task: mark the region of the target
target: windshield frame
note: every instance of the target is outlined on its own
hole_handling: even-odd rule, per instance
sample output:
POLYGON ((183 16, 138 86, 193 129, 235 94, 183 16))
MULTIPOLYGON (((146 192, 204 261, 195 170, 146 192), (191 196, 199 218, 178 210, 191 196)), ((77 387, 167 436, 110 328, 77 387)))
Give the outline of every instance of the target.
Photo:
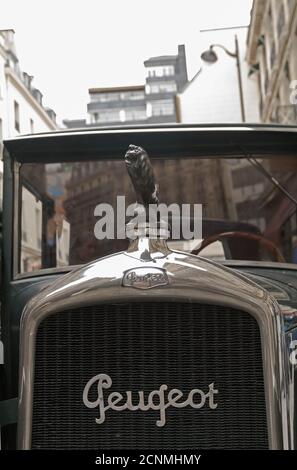
POLYGON ((22 136, 4 141, 4 146, 13 158, 20 163, 56 163, 85 160, 119 159, 130 144, 135 138, 150 154, 150 158, 154 159, 156 153, 160 159, 170 152, 170 158, 208 156, 219 157, 227 154, 229 158, 240 158, 243 151, 255 157, 282 153, 295 154, 297 146, 297 126, 247 124, 227 125, 220 124, 194 125, 173 124, 160 126, 153 125, 147 126, 97 128, 93 126, 81 130, 80 129, 22 136))

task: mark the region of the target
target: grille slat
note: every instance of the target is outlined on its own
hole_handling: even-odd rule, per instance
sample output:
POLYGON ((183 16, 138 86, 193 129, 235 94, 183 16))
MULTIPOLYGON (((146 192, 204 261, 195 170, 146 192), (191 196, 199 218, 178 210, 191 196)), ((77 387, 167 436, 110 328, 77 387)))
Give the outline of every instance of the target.
POLYGON ((46 318, 40 325, 37 334, 36 347, 32 432, 32 448, 59 449, 112 449, 150 449, 268 448, 268 443, 260 333, 256 320, 247 313, 221 306, 186 303, 152 303, 107 304, 87 307, 56 314, 46 318), (114 383, 106 393, 144 390, 145 398, 153 390, 157 390, 163 384, 179 389, 186 395, 196 387, 206 392, 213 381, 220 393, 215 397, 219 408, 212 410, 206 406, 200 409, 188 407, 180 409, 170 407, 166 411, 166 425, 160 429, 155 425, 160 413, 154 410, 132 412, 128 410, 120 412, 108 410, 104 424, 96 424, 95 420, 99 415, 98 409, 89 409, 83 404, 82 395, 86 383, 94 376, 102 373, 108 374, 114 383))

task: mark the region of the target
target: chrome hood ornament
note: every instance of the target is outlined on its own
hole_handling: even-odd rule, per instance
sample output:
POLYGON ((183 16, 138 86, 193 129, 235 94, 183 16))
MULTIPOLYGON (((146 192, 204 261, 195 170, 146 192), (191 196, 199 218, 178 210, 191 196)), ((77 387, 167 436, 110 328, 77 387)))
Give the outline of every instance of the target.
POLYGON ((158 188, 155 181, 153 170, 148 154, 142 147, 136 146, 131 144, 128 149, 125 155, 125 161, 127 170, 129 174, 136 193, 138 203, 142 203, 146 207, 150 204, 159 204, 158 192, 158 188))
MULTIPOLYGON (((127 232, 134 232, 135 236, 131 241, 126 253, 133 257, 144 262, 149 262, 166 257, 171 251, 168 247, 166 241, 169 237, 169 230, 168 223, 162 220, 158 220, 157 213, 153 225, 149 217, 149 211, 153 210, 157 211, 159 203, 158 191, 158 187, 156 183, 152 166, 148 154, 142 147, 136 146, 131 144, 128 149, 125 155, 125 159, 126 167, 136 194, 137 201, 136 205, 141 205, 145 213, 145 222, 139 224, 135 227, 130 221, 127 225, 127 232)), ((144 273, 138 268, 133 273, 124 273, 123 282, 123 286, 135 287, 143 289, 155 287, 168 284, 168 279, 166 271, 156 273, 151 270, 144 273)))

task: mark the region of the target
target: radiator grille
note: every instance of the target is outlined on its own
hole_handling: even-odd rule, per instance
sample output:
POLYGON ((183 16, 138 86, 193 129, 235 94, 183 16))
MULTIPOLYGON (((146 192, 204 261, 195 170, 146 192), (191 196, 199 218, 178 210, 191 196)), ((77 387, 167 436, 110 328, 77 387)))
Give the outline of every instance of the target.
POLYGON ((71 310, 47 317, 40 325, 37 333, 36 346, 32 431, 32 448, 43 449, 202 449, 268 448, 268 443, 260 335, 257 323, 253 317, 246 313, 222 306, 167 302, 163 303, 144 303, 106 304, 71 310), (107 410, 104 424, 95 423, 99 410, 87 408, 82 401, 83 390, 89 379, 101 373, 109 374, 114 383, 107 393, 144 390, 146 398, 152 390, 158 390, 161 384, 168 384, 168 389, 177 388, 185 394, 197 387, 207 392, 209 384, 214 383, 219 392, 216 398, 218 405, 217 409, 170 408, 166 409, 166 425, 161 428, 156 427, 159 411, 119 411, 107 410))

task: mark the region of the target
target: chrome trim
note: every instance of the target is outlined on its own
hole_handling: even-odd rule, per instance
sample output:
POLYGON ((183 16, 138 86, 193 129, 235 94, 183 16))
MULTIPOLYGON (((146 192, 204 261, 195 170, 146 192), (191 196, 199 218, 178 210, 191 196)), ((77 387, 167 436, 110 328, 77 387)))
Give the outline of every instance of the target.
POLYGON ((83 266, 81 265, 69 265, 71 266, 56 267, 50 268, 46 268, 39 270, 23 273, 19 273, 15 276, 13 280, 16 281, 33 278, 41 278, 49 275, 62 274, 66 274, 83 266))
MULTIPOLYGON (((297 264, 257 261, 249 261, 231 260, 226 261, 215 261, 218 265, 225 266, 229 268, 252 268, 275 269, 279 269, 286 270, 297 271, 297 264)), ((68 265, 70 266, 47 268, 35 271, 24 273, 19 273, 14 277, 14 281, 23 280, 23 279, 40 277, 48 275, 61 274, 61 273, 65 274, 81 268, 84 265, 68 265)))
POLYGON ((44 137, 56 137, 70 135, 79 136, 89 134, 108 134, 119 133, 119 131, 124 134, 135 132, 160 132, 171 131, 175 132, 194 131, 238 131, 261 131, 284 132, 296 133, 297 129, 296 126, 289 125, 283 126, 276 124, 241 123, 231 124, 226 123, 202 124, 167 124, 163 125, 157 124, 143 126, 141 125, 123 127, 115 126, 92 127, 75 129, 64 130, 16 136, 4 140, 4 144, 11 141, 29 140, 35 140, 44 137))
POLYGON ((259 286, 238 273, 202 258, 196 256, 170 251, 160 245, 160 240, 149 240, 140 244, 135 243, 128 252, 112 255, 91 263, 56 280, 52 285, 30 300, 23 312, 21 320, 19 406, 18 447, 22 449, 29 449, 31 444, 32 404, 33 397, 35 340, 39 323, 49 315, 63 311, 93 304, 118 301, 124 302, 135 301, 190 301, 223 305, 246 311, 257 320, 261 335, 269 445, 270 449, 290 449, 293 445, 290 439, 291 417, 289 410, 289 374, 286 362, 286 347, 283 332, 283 320, 279 306, 275 299, 259 286), (170 285, 155 288, 151 290, 139 290, 122 286, 123 272, 139 267, 166 269, 170 285), (141 254, 148 246, 155 256, 141 260, 141 254))
POLYGON ((285 353, 286 357, 287 369, 287 374, 286 379, 288 383, 287 394, 285 398, 287 404, 288 416, 288 436, 289 444, 290 448, 296 448, 296 421, 296 392, 295 388, 297 372, 297 364, 292 361, 292 353, 293 351, 291 345, 294 340, 296 345, 297 337, 297 329, 295 328, 294 330, 288 331, 285 337, 286 347, 285 353))
POLYGON ((231 268, 234 267, 234 268, 241 267, 253 268, 274 269, 291 270, 296 271, 297 269, 297 264, 295 263, 281 263, 270 261, 255 261, 235 260, 226 260, 222 261, 218 261, 218 264, 223 264, 223 265, 231 268))

